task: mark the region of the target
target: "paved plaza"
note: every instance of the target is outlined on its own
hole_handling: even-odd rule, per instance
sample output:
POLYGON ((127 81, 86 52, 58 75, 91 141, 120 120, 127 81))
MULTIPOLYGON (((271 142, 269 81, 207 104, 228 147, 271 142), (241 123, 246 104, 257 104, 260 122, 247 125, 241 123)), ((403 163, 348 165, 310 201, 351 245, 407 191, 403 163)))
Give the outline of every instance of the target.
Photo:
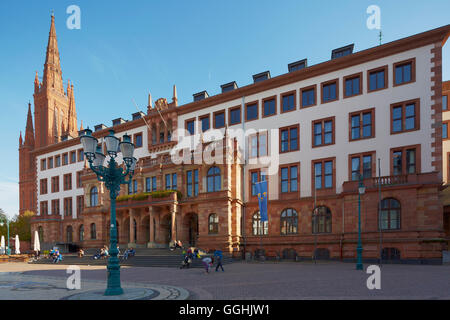
MULTIPOLYGON (((400 265, 383 265, 381 269, 381 289, 369 290, 366 285, 369 275, 365 271, 368 265, 364 265, 364 271, 357 271, 352 263, 321 262, 315 265, 309 262, 255 263, 237 262, 225 266, 225 272, 212 272, 206 275, 202 269, 149 268, 124 267, 120 270, 123 288, 146 288, 164 291, 158 299, 224 299, 228 300, 239 299, 392 299, 450 299, 450 266, 400 265), (161 289, 162 287, 171 288, 178 292, 176 297, 161 289)), ((23 263, 0 264, 0 299, 61 299, 67 296, 91 290, 105 289, 106 271, 104 266, 81 266, 81 275, 82 283, 81 290, 66 290, 65 285, 67 277, 66 266, 58 265, 31 265, 23 263), (38 288, 34 290, 11 286, 14 281, 18 283, 34 283, 38 288)))

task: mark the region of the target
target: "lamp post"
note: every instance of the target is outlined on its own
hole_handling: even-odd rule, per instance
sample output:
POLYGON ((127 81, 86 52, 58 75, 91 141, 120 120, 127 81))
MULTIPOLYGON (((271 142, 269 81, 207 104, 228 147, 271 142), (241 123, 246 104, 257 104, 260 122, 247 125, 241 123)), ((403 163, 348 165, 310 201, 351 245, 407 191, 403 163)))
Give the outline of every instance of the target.
POLYGON ((357 260, 356 269, 359 270, 363 270, 362 257, 362 250, 363 252, 361 237, 361 197, 365 192, 365 187, 363 183, 363 177, 360 173, 359 175, 358 196, 358 234, 357 255, 357 260))
MULTIPOLYGON (((7 217, 6 216, 3 218, 6 222, 7 230, 7 248, 6 253, 9 257, 11 251, 10 248, 10 244, 9 240, 10 242, 9 235, 9 221, 7 217)), ((3 227, 5 223, 3 222, 5 221, 1 221, 0 223, 0 227, 1 226, 3 227)))
POLYGON ((134 146, 129 135, 124 135, 122 143, 115 135, 113 129, 105 139, 107 152, 110 158, 106 166, 103 165, 106 157, 102 152, 101 146, 98 146, 98 140, 92 136, 92 130, 86 129, 83 136, 81 136, 80 140, 83 146, 84 153, 89 162, 91 170, 96 174, 99 181, 104 182, 106 187, 110 192, 110 200, 111 204, 110 215, 110 255, 107 267, 108 272, 107 279, 107 288, 104 295, 108 296, 124 294, 120 284, 120 269, 117 246, 116 200, 121 184, 128 184, 133 176, 137 158, 133 158, 134 146), (120 148, 125 166, 125 169, 119 166, 115 159, 120 148))

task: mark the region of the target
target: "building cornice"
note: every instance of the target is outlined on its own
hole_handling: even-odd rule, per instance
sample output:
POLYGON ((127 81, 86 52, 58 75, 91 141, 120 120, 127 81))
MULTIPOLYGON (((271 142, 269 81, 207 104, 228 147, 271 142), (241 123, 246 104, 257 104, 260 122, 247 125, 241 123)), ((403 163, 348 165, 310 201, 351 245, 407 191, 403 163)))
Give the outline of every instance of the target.
POLYGON ((411 36, 358 52, 342 57, 324 62, 299 70, 281 75, 273 78, 249 85, 224 93, 209 97, 203 100, 193 102, 183 105, 178 108, 178 114, 180 115, 199 110, 208 107, 247 96, 278 87, 339 70, 363 63, 399 53, 438 42, 445 43, 450 33, 450 24, 442 27, 411 36))

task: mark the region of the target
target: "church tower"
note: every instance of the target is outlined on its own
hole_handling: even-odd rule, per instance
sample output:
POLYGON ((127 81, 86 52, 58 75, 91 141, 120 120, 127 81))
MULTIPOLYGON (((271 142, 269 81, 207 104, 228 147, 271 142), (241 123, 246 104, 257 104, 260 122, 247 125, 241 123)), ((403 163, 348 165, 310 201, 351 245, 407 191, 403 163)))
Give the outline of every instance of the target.
POLYGON ((74 86, 69 80, 65 91, 64 89, 55 26, 55 19, 53 13, 52 15, 42 81, 40 81, 37 71, 34 80, 34 129, 31 109, 31 105, 29 102, 26 124, 25 139, 22 138, 22 133, 20 133, 19 142, 19 181, 20 215, 29 210, 36 212, 37 208, 37 203, 36 161, 33 150, 57 143, 70 137, 74 138, 78 136, 76 109, 75 109, 74 86))
POLYGON ((36 73, 34 89, 34 110, 36 134, 35 138, 36 142, 36 149, 59 142, 67 137, 75 138, 78 134, 73 84, 68 81, 66 91, 64 91, 58 46, 55 27, 55 17, 52 15, 43 75, 41 83, 37 74, 36 73))

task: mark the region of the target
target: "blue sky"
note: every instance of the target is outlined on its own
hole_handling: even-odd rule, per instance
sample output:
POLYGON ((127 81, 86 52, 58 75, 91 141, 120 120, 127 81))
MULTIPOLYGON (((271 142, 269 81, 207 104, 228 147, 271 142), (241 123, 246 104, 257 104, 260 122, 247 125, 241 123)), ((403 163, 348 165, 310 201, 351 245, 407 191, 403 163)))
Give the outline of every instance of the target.
MULTIPOLYGON (((3 155, 0 159, 0 206, 11 216, 18 212, 18 140, 20 130, 24 131, 28 101, 33 99, 33 82, 36 70, 42 76, 52 8, 54 12, 64 81, 71 80, 74 84, 78 121, 83 120, 84 127, 104 123, 109 126, 112 119, 119 117, 130 119, 130 114, 136 111, 132 98, 144 112, 148 95, 151 91, 154 100, 160 97, 172 98, 172 85, 177 84, 179 105, 192 101, 192 94, 204 90, 213 95, 220 92, 220 85, 235 80, 240 87, 251 83, 253 74, 270 69, 272 77, 286 72, 288 63, 307 58, 309 66, 328 60, 332 49, 355 42, 355 52, 378 45, 378 30, 369 30, 366 26, 367 15, 366 10, 369 5, 380 6, 383 42, 388 42, 445 25, 449 23, 450 2, 446 0, 436 1, 363 1, 313 1, 287 0, 277 1, 255 0, 202 1, 198 0, 182 1, 63 1, 5 1, 0 2, 0 108, 2 145, 3 155), (69 30, 66 26, 66 8, 73 3, 81 8, 81 30, 69 30)), ((450 51, 448 43, 443 52, 443 79, 450 79, 450 51)))

